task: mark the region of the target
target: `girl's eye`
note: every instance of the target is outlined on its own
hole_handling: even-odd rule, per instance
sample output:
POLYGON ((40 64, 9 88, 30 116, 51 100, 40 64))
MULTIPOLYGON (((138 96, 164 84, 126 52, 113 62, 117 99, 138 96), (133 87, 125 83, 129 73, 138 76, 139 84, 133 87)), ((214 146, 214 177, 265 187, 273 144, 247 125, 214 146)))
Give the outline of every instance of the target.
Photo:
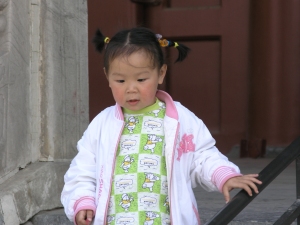
POLYGON ((147 79, 138 79, 138 82, 142 82, 146 80, 147 79))
POLYGON ((122 80, 115 80, 119 83, 124 83, 126 81, 122 80))

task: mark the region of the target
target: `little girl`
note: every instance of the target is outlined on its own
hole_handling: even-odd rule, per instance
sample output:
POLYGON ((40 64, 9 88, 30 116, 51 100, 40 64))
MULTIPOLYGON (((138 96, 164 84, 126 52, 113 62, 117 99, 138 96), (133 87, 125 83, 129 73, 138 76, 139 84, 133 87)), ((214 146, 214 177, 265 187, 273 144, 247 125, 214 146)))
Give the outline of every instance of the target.
POLYGON ((98 225, 108 224, 131 225, 150 225, 154 224, 191 225, 200 224, 196 200, 193 193, 193 188, 199 185, 209 191, 221 191, 227 203, 230 199, 229 191, 235 188, 243 188, 251 197, 252 191, 259 192, 255 184, 262 184, 257 178, 257 174, 244 175, 240 174, 239 168, 222 155, 215 146, 215 141, 202 121, 180 103, 175 101, 165 92, 157 90, 158 84, 162 84, 167 70, 161 46, 166 47, 174 46, 180 52, 177 61, 184 60, 189 50, 186 46, 164 39, 160 35, 156 35, 150 30, 142 27, 120 31, 110 39, 98 31, 94 40, 97 50, 101 52, 105 47, 104 62, 104 70, 116 104, 100 112, 90 124, 78 143, 78 154, 73 160, 65 176, 65 184, 61 197, 67 217, 79 225, 93 224, 98 225))

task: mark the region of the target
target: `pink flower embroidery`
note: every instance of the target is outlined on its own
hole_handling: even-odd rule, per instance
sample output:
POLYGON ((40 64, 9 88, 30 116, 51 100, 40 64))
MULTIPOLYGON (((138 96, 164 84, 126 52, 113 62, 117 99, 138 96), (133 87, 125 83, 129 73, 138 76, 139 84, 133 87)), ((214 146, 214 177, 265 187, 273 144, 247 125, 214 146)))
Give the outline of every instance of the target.
POLYGON ((192 140, 194 137, 191 133, 190 135, 184 134, 182 138, 180 144, 179 142, 179 146, 177 150, 178 150, 178 156, 177 160, 180 161, 180 159, 183 153, 187 153, 193 151, 195 151, 195 145, 192 141, 192 140))

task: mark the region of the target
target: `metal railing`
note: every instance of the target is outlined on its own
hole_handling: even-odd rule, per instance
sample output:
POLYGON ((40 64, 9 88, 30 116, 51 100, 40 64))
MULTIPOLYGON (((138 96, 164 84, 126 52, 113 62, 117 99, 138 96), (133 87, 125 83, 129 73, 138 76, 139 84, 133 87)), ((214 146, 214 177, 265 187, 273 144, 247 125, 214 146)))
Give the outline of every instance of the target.
MULTIPOLYGON (((298 137, 261 171, 259 175, 258 179, 262 181, 262 185, 257 185, 259 193, 263 190, 289 165, 296 159, 296 189, 297 199, 291 206, 273 225, 288 225, 297 219, 297 225, 300 225, 300 137, 298 137)), ((258 194, 254 193, 250 196, 243 190, 242 190, 234 196, 231 201, 224 206, 213 218, 208 221, 205 225, 222 225, 227 224, 233 220, 258 194)))

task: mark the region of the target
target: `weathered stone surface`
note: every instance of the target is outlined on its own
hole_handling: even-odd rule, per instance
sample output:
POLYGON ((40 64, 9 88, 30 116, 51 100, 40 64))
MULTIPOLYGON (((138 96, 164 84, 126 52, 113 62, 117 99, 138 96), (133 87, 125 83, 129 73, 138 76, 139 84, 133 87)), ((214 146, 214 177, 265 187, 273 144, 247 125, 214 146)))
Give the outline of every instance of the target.
POLYGON ((30 55, 30 33, 29 0, 20 1, 17 5, 15 1, 0 0, 0 184, 8 178, 12 176, 18 171, 19 167, 23 167, 31 161, 31 151, 28 147, 29 139, 28 126, 29 128, 29 113, 28 106, 30 55))
POLYGON ((63 176, 69 164, 69 160, 77 153, 76 144, 89 122, 88 104, 87 21, 87 0, 24 0, 20 1, 6 0, 0 0, 0 224, 15 225, 25 222, 40 211, 61 207, 60 196, 63 185, 63 176), (54 163, 40 163, 39 161, 57 161, 54 163))
POLYGON ((33 225, 32 222, 27 222, 23 224, 21 225, 33 225))
POLYGON ((1 209, 0 214, 0 225, 3 225, 4 223, 3 213, 1 209))
POLYGON ((88 124, 88 75, 87 52, 87 1, 77 0, 55 1, 23 0, 17 3, 11 0, 0 0, 0 185, 0 223, 15 225, 26 221, 41 210, 53 209, 61 206, 59 197, 63 184, 63 176, 69 163, 65 164, 48 164, 34 163, 27 168, 26 165, 38 160, 45 161, 65 161, 72 158, 76 153, 76 144, 88 124))
POLYGON ((64 213, 63 209, 58 209, 50 211, 45 211, 41 212, 34 216, 32 220, 30 221, 34 224, 32 225, 73 225, 73 223, 68 220, 64 213))
POLYGON ((0 185, 0 210, 0 217, 5 225, 15 225, 26 222, 34 215, 43 210, 47 210, 62 207, 60 200, 60 196, 63 186, 63 177, 66 171, 69 166, 69 162, 38 162, 30 165, 9 179, 4 183, 0 185))
POLYGON ((89 123, 88 112, 88 83, 87 42, 87 4, 85 0, 68 0, 64 1, 56 0, 24 0, 17 3, 11 0, 0 0, 0 184, 18 172, 20 168, 24 168, 27 164, 38 161, 63 161, 73 158, 77 151, 76 144, 89 123))
POLYGON ((4 195, 1 199, 1 203, 2 207, 3 215, 4 224, 19 224, 19 221, 15 205, 15 200, 12 195, 4 195))
POLYGON ((32 162, 38 161, 40 157, 40 151, 42 144, 42 135, 41 130, 42 128, 41 123, 42 119, 41 108, 41 96, 43 88, 40 81, 42 76, 40 69, 42 62, 41 54, 42 48, 40 41, 41 36, 40 33, 40 0, 31 0, 30 16, 31 18, 31 64, 29 101, 30 117, 30 125, 29 129, 30 133, 30 143, 29 147, 31 150, 32 158, 32 162))
POLYGON ((63 1, 59 0, 46 0, 41 2, 41 24, 40 28, 41 36, 41 44, 43 48, 42 54, 43 64, 41 64, 43 93, 42 92, 41 108, 43 117, 42 122, 43 126, 42 130, 43 138, 43 143, 41 151, 41 161, 48 161, 62 159, 72 159, 77 152, 76 144, 89 123, 88 114, 88 81, 87 46, 87 6, 86 1, 78 0, 67 0, 63 1))

